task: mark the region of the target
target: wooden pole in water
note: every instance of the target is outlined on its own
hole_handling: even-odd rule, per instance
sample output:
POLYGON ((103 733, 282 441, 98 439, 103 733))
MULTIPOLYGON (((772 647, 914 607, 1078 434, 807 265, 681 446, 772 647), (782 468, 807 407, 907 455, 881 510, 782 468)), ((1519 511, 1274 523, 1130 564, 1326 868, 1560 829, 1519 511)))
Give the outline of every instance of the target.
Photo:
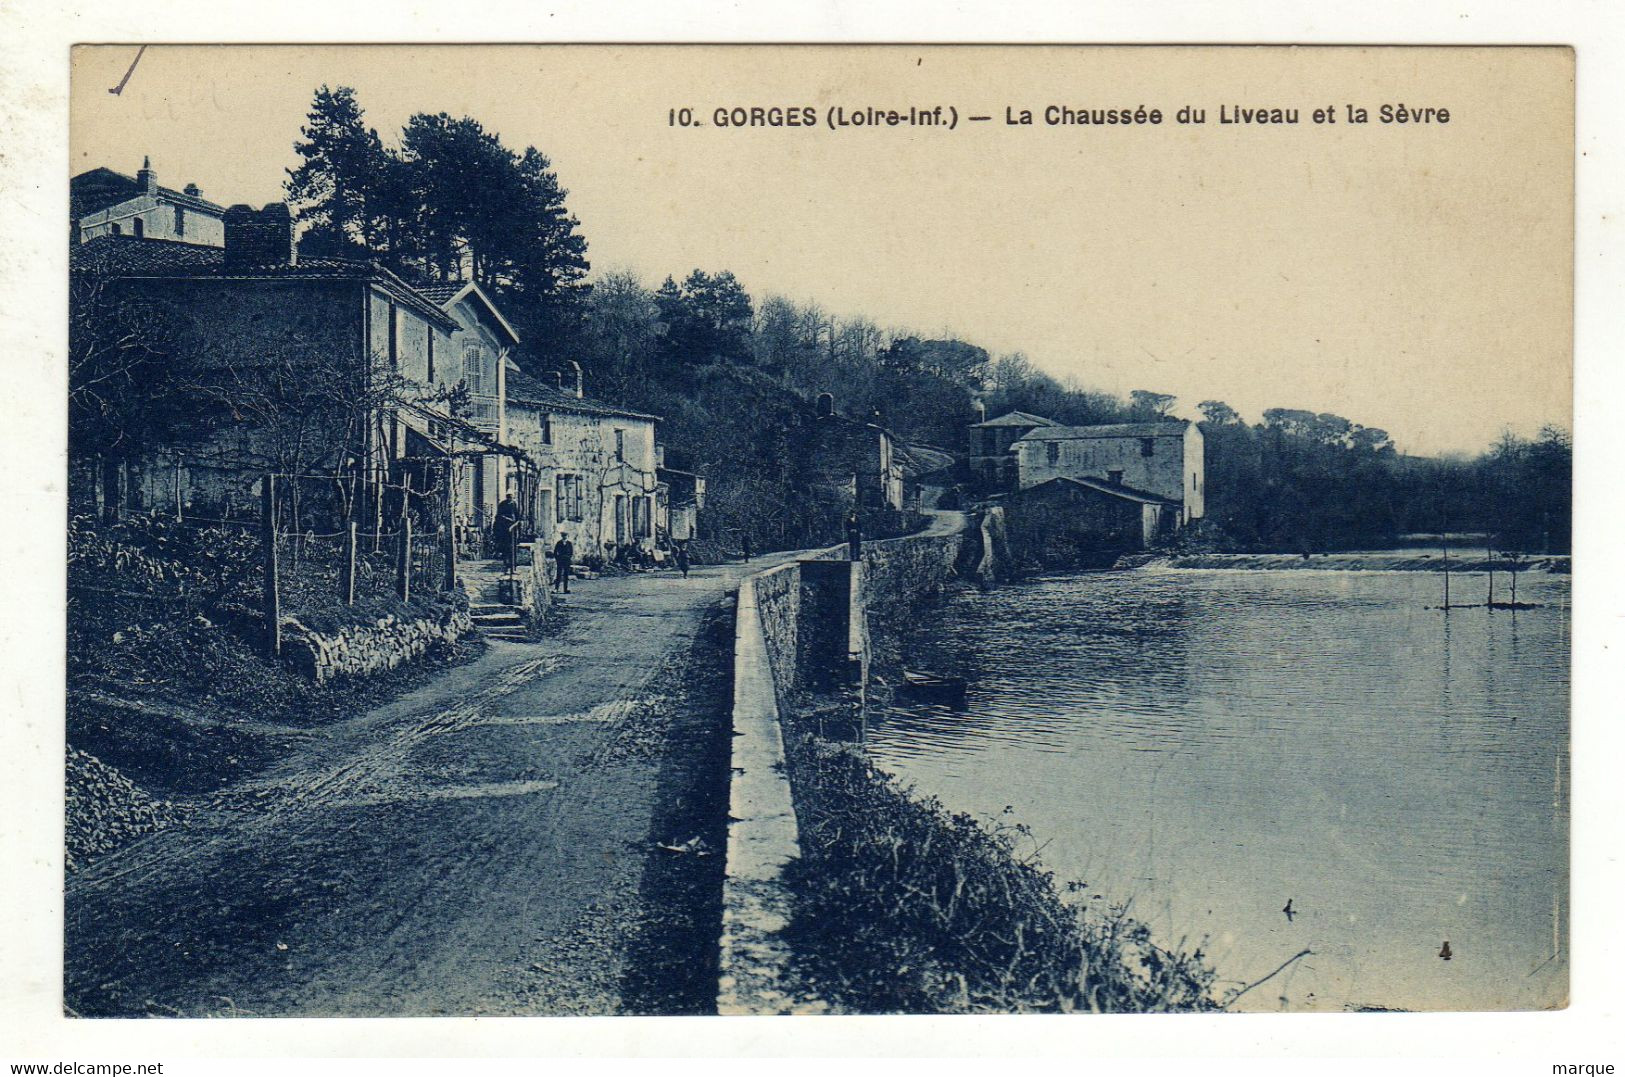
POLYGON ((1486 605, 1488 609, 1494 610, 1494 553, 1493 546, 1486 542, 1486 552, 1488 564, 1488 588, 1486 605))
POLYGON ((1451 608, 1450 595, 1450 572, 1448 540, 1445 532, 1441 532, 1441 542, 1443 554, 1444 588, 1444 600, 1443 609, 1447 611, 1451 608))

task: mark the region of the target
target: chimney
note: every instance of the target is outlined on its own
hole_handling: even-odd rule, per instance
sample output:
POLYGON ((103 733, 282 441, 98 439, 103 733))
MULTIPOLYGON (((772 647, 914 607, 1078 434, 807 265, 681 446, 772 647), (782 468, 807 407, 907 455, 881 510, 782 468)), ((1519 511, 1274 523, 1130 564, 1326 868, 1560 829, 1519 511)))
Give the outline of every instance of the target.
POLYGON ((834 415, 833 402, 833 395, 827 392, 818 394, 816 405, 816 415, 820 418, 828 418, 834 415))
POLYGON ((547 385, 557 392, 562 392, 561 381, 561 373, 558 371, 548 371, 545 376, 547 385))
POLYGON ((583 370, 581 366, 577 361, 569 360, 569 365, 573 374, 574 382, 573 395, 578 399, 583 398, 584 394, 583 387, 583 370))
POLYGON ((979 399, 972 401, 973 412, 974 416, 973 423, 981 423, 986 421, 986 411, 985 404, 979 399))
POLYGON ((143 193, 150 195, 156 194, 158 190, 158 183, 156 175, 150 165, 150 157, 144 157, 142 167, 137 174, 137 180, 141 187, 143 193))
POLYGON ((183 189, 183 193, 191 197, 196 198, 201 197, 201 188, 194 182, 189 182, 183 189))
POLYGON ((285 203, 269 203, 258 211, 245 204, 232 205, 224 214, 225 260, 228 269, 254 267, 289 266, 298 263, 292 216, 285 203))

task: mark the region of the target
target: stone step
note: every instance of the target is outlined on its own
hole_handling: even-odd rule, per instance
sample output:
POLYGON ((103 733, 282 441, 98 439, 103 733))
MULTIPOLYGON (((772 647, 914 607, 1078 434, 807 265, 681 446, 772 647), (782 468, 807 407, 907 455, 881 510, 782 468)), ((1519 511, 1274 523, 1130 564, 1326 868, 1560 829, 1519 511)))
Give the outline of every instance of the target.
POLYGON ((523 620, 518 613, 511 612, 506 614, 498 613, 479 615, 474 615, 471 619, 474 624, 482 628, 514 626, 524 624, 523 620))

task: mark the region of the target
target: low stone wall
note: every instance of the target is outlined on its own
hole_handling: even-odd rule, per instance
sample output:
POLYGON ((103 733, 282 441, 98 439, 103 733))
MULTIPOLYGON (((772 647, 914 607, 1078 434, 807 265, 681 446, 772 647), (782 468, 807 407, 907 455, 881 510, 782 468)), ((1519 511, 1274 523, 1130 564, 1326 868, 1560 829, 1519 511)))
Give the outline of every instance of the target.
POLYGON ((788 972, 789 948, 780 935, 790 918, 790 895, 781 878, 784 867, 799 855, 799 836, 788 780, 780 719, 780 683, 793 684, 796 624, 800 593, 799 564, 790 563, 743 580, 736 600, 730 801, 719 959, 718 1013, 752 1015, 818 1012, 817 1001, 800 995, 788 972))
MULTIPOLYGON (((859 677, 866 668, 869 647, 865 608, 911 608, 925 595, 941 589, 954 574, 964 549, 963 533, 914 536, 865 544, 863 563, 847 577, 850 595, 842 607, 842 625, 823 625, 823 633, 802 624, 813 586, 827 585, 826 574, 804 571, 802 562, 791 562, 744 579, 736 599, 732 763, 718 991, 718 1013, 755 1015, 822 1012, 828 1006, 809 995, 790 973, 790 952, 781 935, 791 916, 791 897, 782 879, 783 868, 800 855, 799 832, 793 806, 780 717, 791 694, 802 682, 809 650, 836 650, 846 659, 857 654, 859 677)), ((845 546, 820 551, 805 560, 842 560, 845 546)))
POLYGON ((293 618, 284 622, 282 647, 285 661, 320 684, 337 677, 362 676, 386 671, 418 657, 439 646, 448 646, 473 628, 467 608, 448 606, 441 615, 410 618, 387 613, 373 621, 347 625, 332 632, 317 632, 293 618))

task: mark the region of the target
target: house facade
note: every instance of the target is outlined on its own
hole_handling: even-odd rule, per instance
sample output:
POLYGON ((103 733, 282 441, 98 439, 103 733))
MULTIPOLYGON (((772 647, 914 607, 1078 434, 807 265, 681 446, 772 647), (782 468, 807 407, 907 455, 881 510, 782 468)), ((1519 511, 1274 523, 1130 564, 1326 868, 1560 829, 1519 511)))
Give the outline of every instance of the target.
POLYGON ((161 186, 147 158, 134 178, 103 167, 74 176, 70 181, 70 212, 74 242, 83 243, 107 235, 170 240, 215 247, 224 246, 224 208, 203 198, 198 185, 189 183, 180 191, 161 186))
POLYGON ((124 312, 138 311, 156 335, 185 400, 183 417, 156 443, 100 462, 96 494, 100 506, 120 510, 164 506, 228 514, 253 505, 265 473, 285 474, 315 490, 341 490, 364 527, 409 502, 437 520, 449 500, 453 525, 478 527, 490 519, 500 494, 502 461, 522 466, 524 454, 500 441, 500 422, 476 423, 451 412, 446 391, 464 377, 461 365, 444 363, 471 334, 492 332, 475 310, 448 309, 394 274, 368 261, 300 257, 288 208, 278 202, 259 210, 235 205, 223 213, 221 247, 107 233, 75 248, 71 266, 76 278, 100 280, 124 312), (450 498, 428 496, 433 488, 461 491, 450 498))
POLYGON ((905 477, 904 456, 894 435, 878 423, 854 420, 836 413, 832 394, 824 393, 819 396, 805 447, 813 480, 860 509, 901 511, 905 503, 905 477))
POLYGON ((1012 443, 1018 490, 1025 491, 1058 478, 1085 480, 1139 495, 1148 495, 1174 506, 1168 526, 1179 527, 1204 516, 1204 454, 1202 433, 1196 423, 1180 420, 1075 427, 1049 425, 1032 428, 1012 443))
POLYGON ((661 479, 655 437, 657 417, 593 399, 585 395, 581 367, 572 361, 565 381, 565 372, 553 371, 543 378, 530 377, 510 361, 506 370, 506 434, 536 465, 535 480, 515 488, 522 514, 530 521, 537 540, 550 547, 561 536, 569 536, 579 559, 597 555, 612 560, 630 548, 652 554, 657 547, 661 479))
MULTIPOLYGON (((436 304, 457 326, 437 350, 421 356, 414 354, 407 375, 441 393, 458 388, 462 397, 455 411, 467 424, 499 445, 510 445, 506 415, 506 377, 511 354, 521 344, 518 334, 484 290, 471 280, 418 285, 417 290, 436 304)), ((520 457, 498 452, 471 457, 458 471, 458 504, 470 506, 477 517, 469 522, 482 529, 489 526, 503 494, 535 483, 535 464, 520 457)), ((425 416, 408 414, 407 419, 422 422, 425 416)), ((433 350, 435 337, 427 341, 433 350)))
POLYGON ((1060 425, 1049 419, 1021 411, 1012 411, 989 421, 984 418, 983 406, 979 400, 975 406, 980 420, 970 426, 968 442, 969 466, 973 483, 980 491, 988 494, 1017 488, 1016 460, 1010 451, 1015 442, 1035 429, 1060 425))

